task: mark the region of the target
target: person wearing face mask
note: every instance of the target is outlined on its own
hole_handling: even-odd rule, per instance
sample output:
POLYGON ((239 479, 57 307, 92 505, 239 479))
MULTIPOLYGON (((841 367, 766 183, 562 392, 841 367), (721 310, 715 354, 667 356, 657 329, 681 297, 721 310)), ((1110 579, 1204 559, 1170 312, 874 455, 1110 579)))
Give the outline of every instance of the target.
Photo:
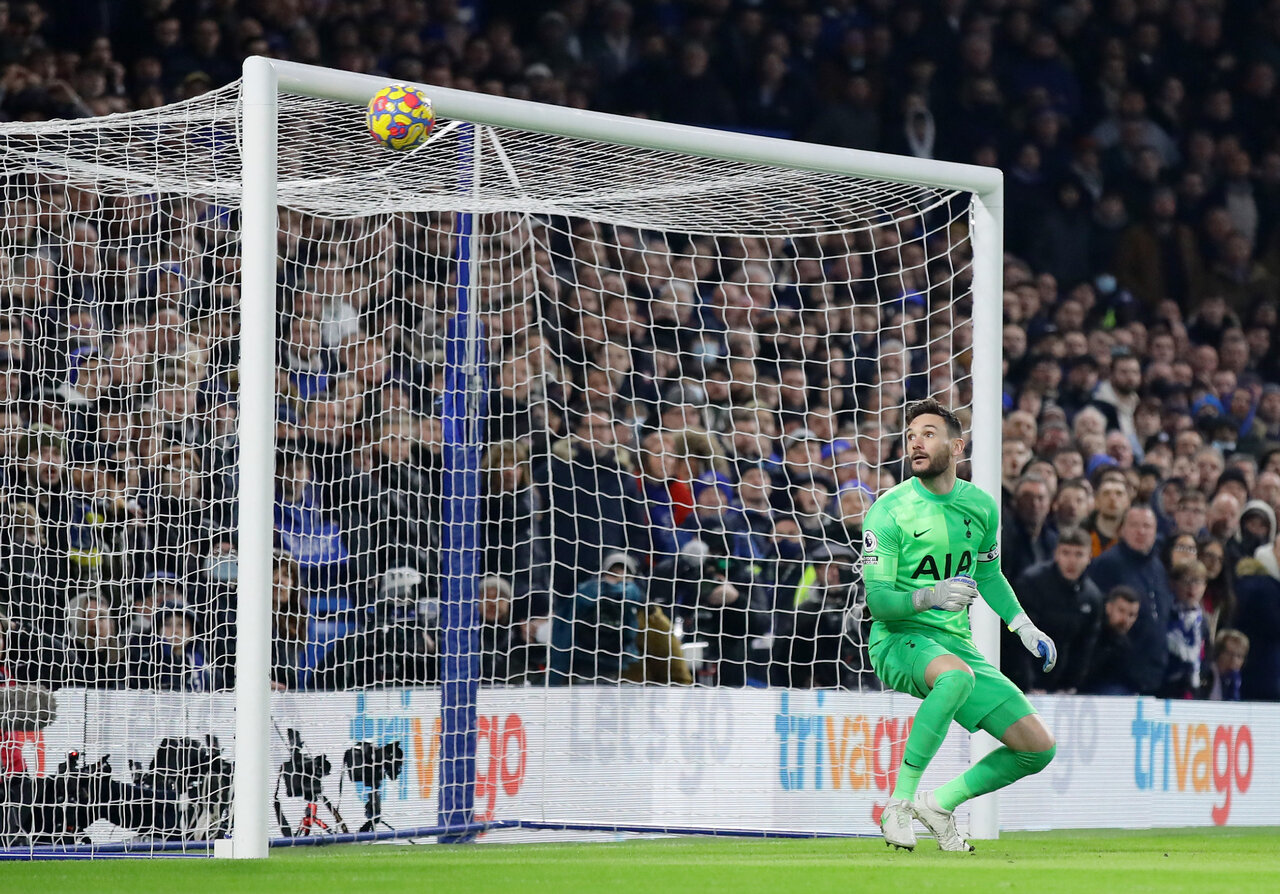
POLYGON ((638 565, 635 558, 617 550, 603 557, 600 573, 580 585, 572 595, 554 594, 552 599, 551 642, 548 682, 553 685, 568 685, 571 681, 602 682, 617 681, 633 666, 643 662, 639 637, 639 616, 645 610, 646 598, 636 579, 638 565))

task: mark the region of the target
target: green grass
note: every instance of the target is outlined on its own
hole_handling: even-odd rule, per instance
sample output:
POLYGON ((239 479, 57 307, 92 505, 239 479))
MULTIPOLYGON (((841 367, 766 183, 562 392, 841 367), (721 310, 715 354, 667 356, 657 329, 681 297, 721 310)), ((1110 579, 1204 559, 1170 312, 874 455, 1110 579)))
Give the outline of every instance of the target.
POLYGON ((31 894, 148 894, 152 892, 230 894, 396 894, 422 891, 587 894, 606 892, 799 892, 803 893, 873 891, 885 894, 1032 892, 1100 892, 1120 894, 1240 893, 1280 891, 1280 829, 1216 830, 1146 832, 1070 832, 1010 834, 995 842, 978 842, 975 855, 942 854, 926 839, 914 853, 888 851, 880 840, 759 840, 686 838, 597 844, 572 844, 313 848, 278 851, 263 863, 230 863, 205 860, 122 860, 86 862, 7 863, 0 866, 0 892, 31 894))

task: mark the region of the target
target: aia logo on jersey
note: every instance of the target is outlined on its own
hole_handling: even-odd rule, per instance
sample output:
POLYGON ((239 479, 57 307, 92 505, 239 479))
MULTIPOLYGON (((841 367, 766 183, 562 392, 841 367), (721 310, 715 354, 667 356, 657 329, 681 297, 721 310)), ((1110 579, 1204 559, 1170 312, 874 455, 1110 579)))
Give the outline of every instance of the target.
POLYGON ((941 580, 970 572, 973 566, 973 555, 967 550, 959 555, 958 559, 949 553, 942 557, 943 566, 940 570, 938 559, 931 555, 925 555, 911 575, 913 579, 927 577, 936 580, 941 580))

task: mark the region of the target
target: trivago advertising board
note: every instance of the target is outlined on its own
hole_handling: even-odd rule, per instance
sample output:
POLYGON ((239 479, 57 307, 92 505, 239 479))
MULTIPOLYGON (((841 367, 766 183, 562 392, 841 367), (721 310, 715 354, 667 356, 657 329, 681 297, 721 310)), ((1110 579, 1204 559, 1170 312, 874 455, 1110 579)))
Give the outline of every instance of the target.
MULTIPOLYGON (((478 709, 476 818, 523 819, 580 823, 773 828, 875 833, 917 702, 902 695, 809 691, 579 687, 482 691, 478 709)), ((1017 784, 1001 796, 1001 825, 1007 829, 1272 824, 1280 796, 1280 705, 1177 702, 1130 698, 1044 697, 1034 700, 1059 742, 1057 759, 1042 775, 1017 784)), ((297 730, 307 755, 325 755, 333 769, 323 780, 324 793, 352 829, 363 823, 367 789, 344 772, 343 756, 354 743, 400 743, 406 758, 402 772, 383 784, 383 819, 394 828, 434 825, 439 777, 439 694, 433 689, 273 695, 272 765, 277 771, 291 756, 287 730, 297 730)), ((109 752, 119 778, 130 760, 147 763, 163 736, 215 734, 232 758, 234 715, 231 695, 64 691, 55 724, 21 742, 32 772, 51 773, 69 750, 79 750, 90 760, 109 752)), ((969 737, 955 727, 926 776, 925 785, 939 783, 967 766, 969 737)), ((281 807, 294 829, 307 806, 281 792, 281 807)), ((322 802, 317 819, 332 828, 336 821, 322 802)))
POLYGON ((1057 760, 1041 775, 1018 784, 1001 794, 1001 825, 1013 829, 1084 828, 1276 824, 1280 790, 1280 705, 1272 703, 1232 703, 1096 697, 1046 697, 1034 700, 1059 742, 1057 760))

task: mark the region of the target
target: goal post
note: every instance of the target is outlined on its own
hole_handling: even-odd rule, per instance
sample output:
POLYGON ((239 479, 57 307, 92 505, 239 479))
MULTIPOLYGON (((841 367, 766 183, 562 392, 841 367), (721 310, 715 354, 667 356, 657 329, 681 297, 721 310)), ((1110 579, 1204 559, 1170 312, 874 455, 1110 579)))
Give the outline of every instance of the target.
MULTIPOLYGON (((1003 506, 1001 463, 1003 416, 1002 332, 1003 328, 1003 187, 987 192, 975 192, 973 199, 974 283, 973 322, 975 351, 972 372, 974 382, 972 480, 995 498, 997 507, 1003 506), (991 340, 984 350, 978 350, 986 338, 991 340)), ((970 618, 975 644, 997 667, 1000 662, 1000 618, 984 601, 973 606, 970 618)), ((974 801, 970 806, 970 836, 979 839, 997 838, 999 831, 998 793, 993 792, 974 801)), ((997 747, 996 740, 980 730, 970 736, 971 763, 976 763, 997 747)))
MULTIPOLYGON (((818 145, 617 116, 418 84, 443 118, 583 140, 741 162, 963 191, 971 195, 970 219, 973 257, 972 480, 997 498, 1001 491, 1002 372, 1003 176, 998 169, 818 145)), ((280 92, 364 106, 372 95, 387 84, 384 78, 256 57, 245 61, 244 95, 266 95, 273 86, 280 92)), ((441 789, 439 825, 447 828, 469 812, 474 796, 474 751, 452 756, 464 760, 466 768, 441 789)), ((975 643, 998 665, 1000 619, 982 603, 971 614, 975 643)), ((996 838, 999 826, 996 794, 975 801, 970 813, 970 835, 976 838, 996 838)), ((456 709, 444 708, 444 729, 454 726, 451 718, 474 720, 474 678, 444 679, 444 687, 462 686, 465 693, 456 709)), ((246 116, 246 151, 253 141, 254 151, 245 155, 246 187, 253 164, 267 165, 274 143, 263 133, 254 134, 246 116)), ((245 190, 246 221, 251 204, 257 207, 252 218, 265 221, 269 210, 274 215, 274 190, 245 190)), ((471 169, 463 178, 478 190, 481 176, 479 136, 471 132, 471 169)), ((459 318, 468 321, 467 356, 474 359, 477 349, 472 306, 459 306, 459 318)), ((994 747, 994 741, 980 732, 971 737, 971 762, 976 762, 994 747)), ((466 213, 463 230, 468 257, 476 252, 471 215, 466 213)), ((459 730, 453 738, 446 735, 444 748, 467 747, 466 734, 459 730)), ((475 596, 473 587, 450 591, 446 604, 475 596)), ((473 283, 463 290, 460 282, 459 297, 474 294, 473 283)), ((460 666, 447 653, 445 668, 460 666)), ((442 782, 450 762, 442 758, 442 782)), ((474 729, 468 744, 474 749, 474 729)))
POLYGON ((265 797, 246 797, 244 793, 269 791, 270 682, 273 515, 272 497, 275 491, 276 313, 277 152, 278 90, 275 70, 268 61, 256 56, 244 62, 242 129, 243 157, 241 224, 242 256, 241 311, 240 439, 241 443, 239 500, 236 662, 236 724, 235 803, 230 856, 241 859, 262 858, 267 855, 269 803, 265 797))

